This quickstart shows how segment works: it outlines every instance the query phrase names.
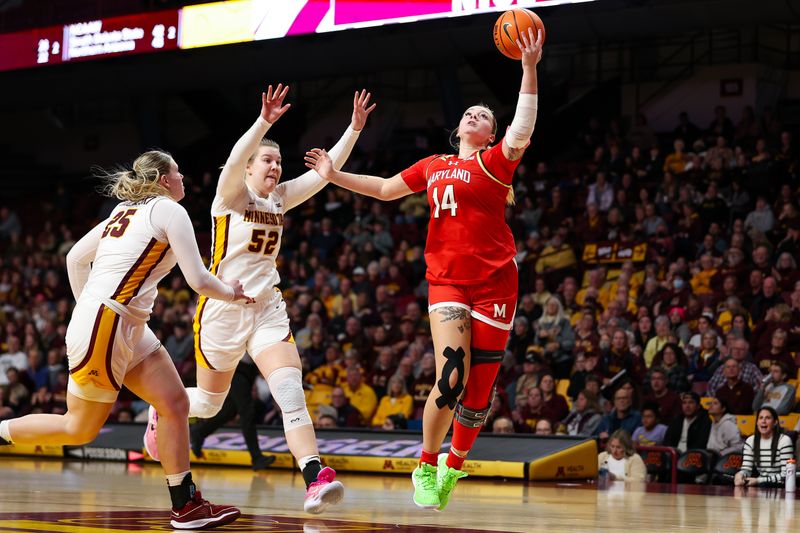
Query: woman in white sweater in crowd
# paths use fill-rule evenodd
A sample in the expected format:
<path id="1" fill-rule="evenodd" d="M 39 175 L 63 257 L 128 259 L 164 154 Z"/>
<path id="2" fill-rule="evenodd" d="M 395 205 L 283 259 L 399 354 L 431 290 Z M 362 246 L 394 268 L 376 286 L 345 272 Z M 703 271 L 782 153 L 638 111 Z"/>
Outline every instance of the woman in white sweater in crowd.
<path id="1" fill-rule="evenodd" d="M 607 470 L 610 480 L 631 481 L 645 481 L 646 473 L 646 468 L 642 459 L 636 452 L 630 435 L 624 429 L 619 429 L 610 436 L 607 446 L 607 451 L 599 453 L 598 464 L 600 470 Z"/>
<path id="2" fill-rule="evenodd" d="M 742 451 L 743 443 L 742 436 L 737 424 L 735 415 L 729 414 L 727 405 L 724 401 L 717 398 L 712 398 L 709 403 L 707 410 L 712 420 L 712 424 L 706 448 L 721 455 Z"/>

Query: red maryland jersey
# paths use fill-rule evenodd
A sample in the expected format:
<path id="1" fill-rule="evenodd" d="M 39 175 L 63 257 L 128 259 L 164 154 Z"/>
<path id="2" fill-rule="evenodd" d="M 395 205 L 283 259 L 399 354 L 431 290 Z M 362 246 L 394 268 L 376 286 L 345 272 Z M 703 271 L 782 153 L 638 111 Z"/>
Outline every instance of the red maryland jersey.
<path id="1" fill-rule="evenodd" d="M 520 162 L 508 160 L 502 152 L 501 142 L 488 150 L 477 152 L 463 160 L 453 155 L 432 156 L 419 161 L 400 173 L 409 188 L 415 192 L 426 190 L 431 214 L 425 253 L 428 281 L 440 284 L 469 285 L 486 282 L 493 273 L 512 260 L 516 253 L 514 238 L 505 220 L 504 211 L 515 168 Z"/>

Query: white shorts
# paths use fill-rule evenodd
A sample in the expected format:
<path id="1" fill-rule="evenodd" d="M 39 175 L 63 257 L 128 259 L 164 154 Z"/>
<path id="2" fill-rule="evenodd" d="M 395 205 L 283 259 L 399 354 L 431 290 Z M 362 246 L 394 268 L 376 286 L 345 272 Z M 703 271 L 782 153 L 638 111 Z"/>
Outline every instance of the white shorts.
<path id="1" fill-rule="evenodd" d="M 99 301 L 84 299 L 76 305 L 66 333 L 66 344 L 70 373 L 68 391 L 74 395 L 85 400 L 106 403 L 114 403 L 127 372 L 133 368 L 158 349 L 161 343 L 147 325 L 119 315 Z"/>
<path id="2" fill-rule="evenodd" d="M 233 303 L 201 297 L 198 304 L 193 323 L 195 346 L 195 357 L 198 365 L 212 370 L 227 371 L 234 369 L 246 351 L 254 358 L 265 349 L 281 341 L 294 342 L 291 332 L 285 302 L 279 290 L 275 289 L 274 297 L 253 304 Z"/>

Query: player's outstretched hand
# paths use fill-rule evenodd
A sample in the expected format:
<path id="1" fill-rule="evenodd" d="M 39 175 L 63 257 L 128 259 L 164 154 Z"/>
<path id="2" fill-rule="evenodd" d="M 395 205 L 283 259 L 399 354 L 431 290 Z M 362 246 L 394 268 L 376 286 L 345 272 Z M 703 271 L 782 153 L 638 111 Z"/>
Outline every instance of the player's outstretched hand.
<path id="1" fill-rule="evenodd" d="M 377 104 L 375 103 L 368 106 L 371 94 L 364 89 L 360 92 L 356 91 L 354 96 L 353 107 L 353 113 L 351 121 L 351 126 L 354 131 L 360 131 L 364 126 L 368 116 L 375 108 Z"/>
<path id="2" fill-rule="evenodd" d="M 516 42 L 522 54 L 522 68 L 535 67 L 542 58 L 542 44 L 543 37 L 541 28 L 537 30 L 537 34 L 534 40 L 533 28 L 528 28 L 528 32 L 522 32 L 519 39 Z"/>
<path id="3" fill-rule="evenodd" d="M 307 152 L 304 158 L 306 167 L 315 170 L 324 180 L 329 180 L 333 172 L 332 160 L 328 154 L 324 149 L 315 148 Z"/>
<path id="4" fill-rule="evenodd" d="M 291 106 L 291 104 L 282 105 L 290 86 L 283 87 L 280 82 L 273 92 L 273 88 L 270 84 L 266 93 L 262 93 L 262 102 L 261 117 L 269 123 L 274 124 Z"/>

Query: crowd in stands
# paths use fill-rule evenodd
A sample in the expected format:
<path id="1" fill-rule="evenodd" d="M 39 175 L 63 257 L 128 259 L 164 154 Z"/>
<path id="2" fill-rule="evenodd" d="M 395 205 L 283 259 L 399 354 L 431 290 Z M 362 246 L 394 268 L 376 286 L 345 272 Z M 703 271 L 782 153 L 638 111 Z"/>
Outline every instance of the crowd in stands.
<path id="1" fill-rule="evenodd" d="M 505 215 L 517 241 L 520 296 L 486 431 L 592 436 L 613 441 L 612 463 L 634 445 L 668 445 L 681 451 L 704 448 L 722 454 L 743 449 L 738 416 L 754 415 L 765 405 L 785 417 L 795 410 L 800 344 L 800 158 L 792 134 L 768 108 L 758 117 L 749 106 L 735 125 L 720 105 L 711 124 L 697 127 L 685 113 L 677 117 L 675 131 L 655 133 L 641 114 L 626 132 L 617 121 L 588 120 L 567 159 L 542 162 L 524 158 L 515 181 L 516 204 Z M 428 204 L 421 194 L 388 205 L 330 186 L 286 215 L 279 264 L 282 289 L 303 363 L 310 409 L 319 427 L 419 428 L 424 402 L 434 385 L 435 365 L 427 313 L 424 249 Z M 73 304 L 63 260 L 72 243 L 115 205 L 60 187 L 47 198 L 38 198 L 35 213 L 13 204 L 0 208 L 0 419 L 36 412 L 64 412 L 67 377 L 64 336 Z M 149 324 L 167 348 L 187 386 L 194 380 L 192 317 L 196 299 L 177 270 L 162 286 Z M 387 176 L 431 152 L 445 152 L 438 140 L 422 132 L 416 147 L 403 152 L 355 153 L 347 168 Z M 217 176 L 209 172 L 188 182 L 185 206 L 195 221 L 201 250 L 210 250 L 209 213 Z M 146 419 L 146 404 L 124 390 L 112 415 L 119 421 Z M 260 424 L 281 424 L 262 379 L 253 390 Z"/>

